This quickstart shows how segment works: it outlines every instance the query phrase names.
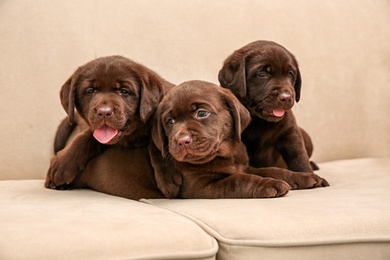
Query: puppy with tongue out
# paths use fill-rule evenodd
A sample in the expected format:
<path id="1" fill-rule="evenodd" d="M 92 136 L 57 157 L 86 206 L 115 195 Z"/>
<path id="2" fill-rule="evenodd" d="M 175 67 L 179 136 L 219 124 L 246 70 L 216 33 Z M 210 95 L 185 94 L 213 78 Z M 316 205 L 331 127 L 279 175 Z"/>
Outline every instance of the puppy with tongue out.
<path id="1" fill-rule="evenodd" d="M 292 111 L 295 102 L 299 102 L 302 82 L 300 71 L 295 57 L 284 47 L 274 42 L 268 41 L 255 41 L 233 52 L 224 62 L 218 76 L 221 86 L 230 89 L 249 111 L 251 115 L 252 121 L 242 134 L 242 140 L 246 146 L 250 160 L 250 165 L 255 167 L 276 166 L 299 172 L 311 172 L 319 168 L 309 159 L 313 151 L 313 146 L 310 136 L 301 128 L 297 124 Z M 319 186 L 329 186 L 324 179 Z"/>
<path id="2" fill-rule="evenodd" d="M 120 56 L 109 56 L 93 60 L 78 68 L 74 74 L 63 85 L 60 92 L 61 102 L 68 116 L 60 125 L 56 134 L 55 145 L 55 155 L 52 160 L 46 178 L 45 187 L 53 189 L 66 189 L 76 187 L 87 187 L 102 192 L 132 199 L 149 198 L 164 198 L 163 194 L 159 190 L 155 183 L 153 170 L 150 164 L 148 148 L 152 119 L 158 104 L 164 95 L 174 85 L 159 77 L 156 73 L 142 65 Z M 70 142 L 68 142 L 76 124 L 82 131 Z"/>

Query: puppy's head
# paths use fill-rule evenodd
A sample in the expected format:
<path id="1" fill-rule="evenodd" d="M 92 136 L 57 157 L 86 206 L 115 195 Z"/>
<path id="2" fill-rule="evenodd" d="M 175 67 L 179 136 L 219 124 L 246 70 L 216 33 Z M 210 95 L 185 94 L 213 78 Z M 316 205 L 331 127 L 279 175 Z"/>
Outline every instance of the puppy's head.
<path id="1" fill-rule="evenodd" d="M 125 136 L 131 135 L 141 126 L 147 124 L 163 95 L 163 89 L 161 79 L 152 71 L 141 65 L 123 57 L 117 56 L 109 56 L 96 59 L 78 68 L 74 74 L 68 79 L 62 87 L 60 93 L 61 102 L 68 115 L 69 122 L 73 124 L 75 109 L 89 126 L 94 133 L 95 138 L 102 143 L 113 144 L 118 142 Z"/>
<path id="2" fill-rule="evenodd" d="M 187 81 L 173 88 L 163 99 L 158 107 L 156 114 L 156 123 L 153 128 L 152 133 L 153 140 L 162 153 L 165 158 L 169 152 L 177 161 L 188 162 L 194 164 L 200 164 L 213 160 L 221 151 L 221 144 L 227 141 L 232 141 L 241 142 L 240 136 L 245 127 L 250 123 L 250 116 L 247 110 L 230 91 L 208 82 L 200 81 Z"/>
<path id="3" fill-rule="evenodd" d="M 245 46 L 237 50 L 226 59 L 221 70 L 219 72 L 219 79 L 221 86 L 230 89 L 248 109 L 252 116 L 273 122 L 277 122 L 283 119 L 286 111 L 291 109 L 294 105 L 294 101 L 299 102 L 302 81 L 298 64 L 294 56 L 286 49 L 282 46 L 276 43 L 268 41 L 256 41 Z"/>

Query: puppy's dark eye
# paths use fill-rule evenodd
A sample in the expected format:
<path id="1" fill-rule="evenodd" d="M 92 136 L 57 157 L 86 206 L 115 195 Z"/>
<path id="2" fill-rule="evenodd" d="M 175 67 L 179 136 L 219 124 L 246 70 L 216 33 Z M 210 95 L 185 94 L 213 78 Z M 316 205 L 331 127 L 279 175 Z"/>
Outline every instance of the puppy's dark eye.
<path id="1" fill-rule="evenodd" d="M 267 77 L 268 73 L 265 71 L 258 71 L 260 72 L 256 73 L 256 77 L 259 78 L 263 78 Z"/>
<path id="2" fill-rule="evenodd" d="M 130 95 L 130 91 L 128 89 L 122 88 L 118 90 L 118 92 L 120 95 L 124 95 L 125 96 Z"/>
<path id="3" fill-rule="evenodd" d="M 200 119 L 208 117 L 210 114 L 211 113 L 207 111 L 202 109 L 198 109 L 200 110 L 197 110 L 195 114 L 195 118 Z"/>
<path id="4" fill-rule="evenodd" d="M 87 88 L 85 92 L 88 94 L 92 94 L 96 92 L 96 90 L 95 89 L 91 87 L 92 88 Z"/>
<path id="5" fill-rule="evenodd" d="M 271 68 L 268 66 L 266 66 L 261 69 L 262 70 L 257 71 L 255 76 L 258 78 L 268 78 L 270 76 Z"/>
<path id="6" fill-rule="evenodd" d="M 293 78 L 295 77 L 295 74 L 293 70 L 291 68 L 288 72 L 288 77 Z"/>
<path id="7" fill-rule="evenodd" d="M 166 119 L 166 123 L 169 124 L 174 124 L 175 122 L 176 121 L 172 118 L 170 117 Z"/>

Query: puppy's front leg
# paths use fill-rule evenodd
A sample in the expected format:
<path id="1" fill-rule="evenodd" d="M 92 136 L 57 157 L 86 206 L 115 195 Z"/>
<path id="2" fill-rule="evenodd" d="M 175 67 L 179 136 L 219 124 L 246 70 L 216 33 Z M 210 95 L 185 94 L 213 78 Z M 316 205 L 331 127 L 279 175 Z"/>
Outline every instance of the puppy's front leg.
<path id="1" fill-rule="evenodd" d="M 191 177 L 186 179 L 184 175 L 183 185 L 180 194 L 182 198 L 214 199 L 235 198 L 268 198 L 284 196 L 291 188 L 285 181 L 269 178 L 264 178 L 259 176 L 248 174 L 235 174 L 227 175 L 229 174 L 200 173 L 191 175 Z"/>
<path id="2" fill-rule="evenodd" d="M 324 179 L 317 175 L 311 172 L 296 172 L 285 169 L 274 167 L 255 168 L 251 167 L 247 167 L 246 171 L 251 174 L 252 174 L 264 177 L 268 177 L 282 180 L 286 182 L 290 185 L 292 189 L 302 189 L 320 187 L 324 187 L 329 186 L 328 182 Z"/>
<path id="3" fill-rule="evenodd" d="M 168 198 L 173 199 L 171 198 L 176 198 L 179 192 L 180 188 L 182 184 L 182 176 L 179 171 L 175 168 L 173 164 L 168 161 L 162 155 L 160 150 L 156 146 L 152 141 L 149 147 L 149 153 L 151 162 L 154 172 L 156 183 L 161 192 Z"/>
<path id="4" fill-rule="evenodd" d="M 301 130 L 297 127 L 293 127 L 287 132 L 283 136 L 277 143 L 277 148 L 286 163 L 289 170 L 299 172 L 313 172 L 313 169 L 311 167 L 308 152 L 312 153 L 312 146 L 310 151 L 306 150 L 304 141 Z"/>
<path id="5" fill-rule="evenodd" d="M 94 138 L 90 130 L 86 130 L 78 135 L 72 143 L 67 147 L 56 154 L 52 159 L 47 174 L 45 183 L 45 187 L 53 189 L 60 188 L 63 186 L 69 185 L 85 167 L 89 160 L 102 152 L 103 146 L 98 143 Z"/>

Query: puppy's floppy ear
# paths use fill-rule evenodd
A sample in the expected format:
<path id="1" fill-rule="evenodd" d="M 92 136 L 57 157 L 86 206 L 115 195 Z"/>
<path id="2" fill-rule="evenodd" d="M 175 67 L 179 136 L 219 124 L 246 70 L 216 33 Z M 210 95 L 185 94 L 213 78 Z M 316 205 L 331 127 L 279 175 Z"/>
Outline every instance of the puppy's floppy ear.
<path id="1" fill-rule="evenodd" d="M 60 97 L 61 103 L 64 109 L 68 115 L 68 118 L 69 124 L 73 124 L 74 120 L 75 101 L 75 97 L 77 88 L 77 84 L 78 78 L 82 70 L 81 66 L 75 72 L 63 85 L 61 88 L 60 93 Z"/>
<path id="2" fill-rule="evenodd" d="M 229 89 L 240 99 L 245 97 L 247 93 L 246 88 L 246 72 L 245 68 L 246 64 L 245 58 L 247 56 L 241 53 L 235 52 L 226 59 L 218 75 L 218 79 L 222 87 Z"/>
<path id="3" fill-rule="evenodd" d="M 297 68 L 297 76 L 294 87 L 295 91 L 295 99 L 297 103 L 299 102 L 300 98 L 301 87 L 302 83 L 301 74 L 299 68 Z"/>
<path id="4" fill-rule="evenodd" d="M 144 69 L 143 68 L 139 74 L 138 72 L 141 87 L 140 94 L 140 119 L 144 122 L 148 121 L 155 112 L 160 101 L 163 95 L 163 88 L 162 83 L 158 76 L 151 72 Z"/>
<path id="5" fill-rule="evenodd" d="M 157 148 L 161 151 L 162 156 L 165 158 L 167 154 L 166 148 L 168 147 L 168 140 L 165 133 L 164 127 L 163 127 L 161 106 L 160 105 L 157 109 L 156 113 L 153 120 L 154 120 L 152 127 L 151 136 L 152 134 L 152 139 Z"/>
<path id="6" fill-rule="evenodd" d="M 225 102 L 227 106 L 230 110 L 233 120 L 233 139 L 236 141 L 241 142 L 241 135 L 243 131 L 249 124 L 251 120 L 250 114 L 248 110 L 244 107 L 238 99 L 232 94 L 230 90 L 224 89 L 221 88 L 221 93 Z"/>

